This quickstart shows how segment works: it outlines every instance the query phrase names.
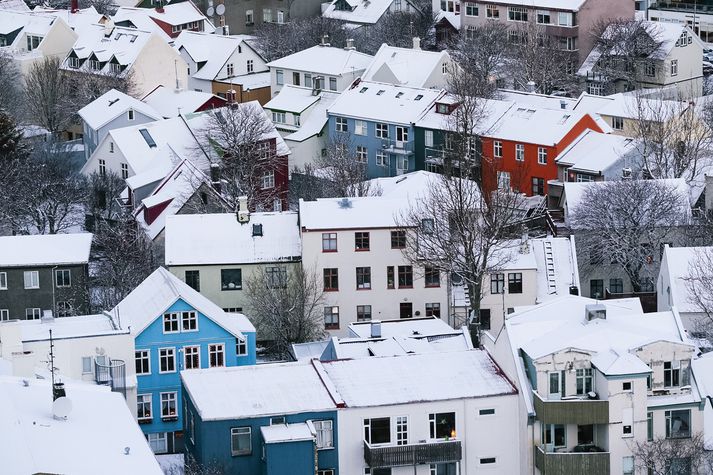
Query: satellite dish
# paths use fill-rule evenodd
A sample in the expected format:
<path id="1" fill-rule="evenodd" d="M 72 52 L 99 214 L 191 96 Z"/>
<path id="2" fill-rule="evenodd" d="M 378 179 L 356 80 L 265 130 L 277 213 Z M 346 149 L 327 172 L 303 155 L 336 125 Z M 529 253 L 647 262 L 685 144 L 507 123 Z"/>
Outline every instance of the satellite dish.
<path id="1" fill-rule="evenodd" d="M 206 15 L 209 17 L 215 16 L 214 15 L 215 12 L 213 7 L 211 6 L 207 8 Z"/>
<path id="2" fill-rule="evenodd" d="M 223 4 L 218 4 L 215 9 L 217 14 L 222 16 L 225 12 L 225 5 Z"/>
<path id="3" fill-rule="evenodd" d="M 72 410 L 72 403 L 70 399 L 66 397 L 58 397 L 53 403 L 53 414 L 56 419 L 66 419 Z"/>

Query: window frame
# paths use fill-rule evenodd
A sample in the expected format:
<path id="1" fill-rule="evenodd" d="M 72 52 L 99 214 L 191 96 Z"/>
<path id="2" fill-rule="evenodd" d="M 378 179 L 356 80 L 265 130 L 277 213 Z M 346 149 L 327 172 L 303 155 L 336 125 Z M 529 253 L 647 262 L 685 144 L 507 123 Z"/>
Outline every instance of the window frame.
<path id="1" fill-rule="evenodd" d="M 226 360 L 225 343 L 208 343 L 208 348 L 209 368 L 226 367 Z M 217 364 L 217 360 L 219 355 L 221 356 L 222 360 L 221 364 Z M 216 364 L 213 364 L 214 354 L 216 360 Z"/>
<path id="2" fill-rule="evenodd" d="M 497 295 L 504 294 L 505 288 L 505 273 L 494 273 L 490 275 L 490 293 L 493 295 Z"/>
<path id="3" fill-rule="evenodd" d="M 241 426 L 239 427 L 234 427 L 230 429 L 230 434 L 231 438 L 230 442 L 231 456 L 243 456 L 252 454 L 252 427 L 248 426 Z M 239 437 L 243 436 L 247 435 L 247 439 L 249 443 L 247 449 L 235 449 L 235 437 Z"/>
<path id="4" fill-rule="evenodd" d="M 142 372 L 135 371 L 136 376 L 147 375 L 151 375 L 151 354 L 150 349 L 135 349 L 135 365 L 137 364 L 139 359 L 137 355 L 139 353 L 145 353 L 141 357 L 142 362 L 145 360 L 147 363 L 147 371 L 143 372 L 143 363 L 142 366 Z"/>
<path id="5" fill-rule="evenodd" d="M 233 291 L 242 290 L 242 268 L 220 268 L 221 278 L 221 291 Z M 234 275 L 238 275 L 240 279 L 228 279 L 228 272 L 232 272 Z M 234 283 L 235 287 L 231 288 L 230 289 L 229 285 Z"/>
<path id="6" fill-rule="evenodd" d="M 178 419 L 178 392 L 174 391 L 169 391 L 167 392 L 161 392 L 160 395 L 161 419 L 163 420 Z M 168 407 L 170 411 L 171 402 L 173 402 L 174 414 L 164 415 L 164 398 L 168 403 Z M 166 398 L 163 397 L 166 396 Z"/>
<path id="7" fill-rule="evenodd" d="M 399 289 L 406 288 L 413 288 L 413 266 L 409 265 L 399 265 L 397 268 L 397 281 Z"/>
<path id="8" fill-rule="evenodd" d="M 429 440 L 441 440 L 449 438 L 456 438 L 458 433 L 457 426 L 457 418 L 455 410 L 450 412 L 430 413 L 428 418 L 429 424 Z M 439 424 L 443 424 L 438 422 L 439 416 L 449 416 L 452 415 L 453 421 L 453 425 L 449 433 L 442 437 L 438 437 L 439 431 Z"/>
<path id="9" fill-rule="evenodd" d="M 440 270 L 434 267 L 430 266 L 424 266 L 424 283 L 426 288 L 438 288 L 441 286 L 440 275 Z"/>
<path id="10" fill-rule="evenodd" d="M 334 449 L 334 421 L 331 419 L 324 419 L 320 420 L 313 420 L 312 423 L 316 433 L 316 446 L 317 450 L 325 450 Z M 321 434 L 326 434 L 329 433 L 329 438 L 328 445 L 324 445 L 324 436 L 320 437 Z"/>
<path id="11" fill-rule="evenodd" d="M 23 277 L 24 289 L 29 290 L 40 289 L 39 275 L 39 271 L 36 270 L 32 271 L 23 271 Z M 30 285 L 28 287 L 28 276 L 30 277 L 29 281 Z"/>
<path id="12" fill-rule="evenodd" d="M 519 143 L 515 143 L 515 160 L 520 162 L 524 162 L 525 160 L 525 149 L 524 144 Z"/>
<path id="13" fill-rule="evenodd" d="M 364 305 L 357 305 L 356 308 L 357 321 L 372 321 L 372 307 L 369 303 Z"/>
<path id="14" fill-rule="evenodd" d="M 183 369 L 187 370 L 192 369 L 201 369 L 201 349 L 200 345 L 189 345 L 183 347 L 184 362 Z M 197 365 L 190 364 L 190 368 L 188 362 L 190 358 L 195 359 L 197 356 Z M 189 350 L 193 353 L 189 356 Z M 192 352 L 195 350 L 195 353 Z"/>
<path id="15" fill-rule="evenodd" d="M 391 249 L 406 249 L 406 230 L 392 230 L 390 233 L 390 239 Z"/>
<path id="16" fill-rule="evenodd" d="M 547 149 L 546 147 L 538 146 L 538 164 L 543 165 L 547 165 Z"/>
<path id="17" fill-rule="evenodd" d="M 137 421 L 140 423 L 145 423 L 153 421 L 153 408 L 152 393 L 143 393 L 137 395 Z M 142 418 L 140 408 L 141 406 L 148 407 L 148 416 L 145 415 Z M 143 400 L 143 398 L 147 398 L 147 401 Z M 144 409 L 144 414 L 147 412 Z"/>
<path id="18" fill-rule="evenodd" d="M 324 291 L 328 292 L 339 291 L 339 268 L 323 268 L 323 287 Z"/>
<path id="19" fill-rule="evenodd" d="M 159 374 L 164 374 L 173 373 L 177 372 L 176 357 L 176 351 L 175 347 L 158 347 L 158 352 Z M 163 366 L 164 358 L 168 368 L 168 363 L 172 363 L 172 369 L 168 369 L 164 370 Z M 163 355 L 162 352 L 167 352 Z"/>
<path id="20" fill-rule="evenodd" d="M 370 232 L 354 232 L 355 246 L 355 251 L 360 252 L 370 251 Z"/>
<path id="21" fill-rule="evenodd" d="M 248 354 L 248 345 L 247 336 L 246 338 L 242 340 L 238 338 L 236 338 L 236 356 L 238 357 L 247 356 Z"/>
<path id="22" fill-rule="evenodd" d="M 361 267 L 356 267 L 355 271 L 356 273 L 356 290 L 372 290 L 371 267 L 367 266 L 363 266 Z"/>
<path id="23" fill-rule="evenodd" d="M 336 232 L 332 233 L 322 233 L 322 252 L 338 252 L 338 236 Z M 333 241 L 333 249 L 331 245 Z M 325 248 L 325 244 L 328 246 Z"/>
<path id="24" fill-rule="evenodd" d="M 523 280 L 521 272 L 508 272 L 508 294 L 523 294 Z"/>
<path id="25" fill-rule="evenodd" d="M 163 314 L 162 320 L 162 324 L 163 334 L 171 334 L 180 333 L 180 317 L 178 312 L 167 312 Z M 175 330 L 171 329 L 167 330 L 167 323 L 172 329 L 175 323 Z"/>
<path id="26" fill-rule="evenodd" d="M 340 324 L 339 311 L 339 306 L 331 306 L 327 305 L 329 306 L 324 306 L 323 311 L 324 325 L 325 329 L 339 329 Z"/>
<path id="27" fill-rule="evenodd" d="M 8 290 L 7 276 L 7 272 L 0 272 L 0 290 Z"/>
<path id="28" fill-rule="evenodd" d="M 28 320 L 37 320 L 41 319 L 42 313 L 42 312 L 41 308 L 33 307 L 29 307 L 31 308 L 25 308 L 25 319 Z M 30 311 L 32 312 L 28 312 L 28 310 Z"/>

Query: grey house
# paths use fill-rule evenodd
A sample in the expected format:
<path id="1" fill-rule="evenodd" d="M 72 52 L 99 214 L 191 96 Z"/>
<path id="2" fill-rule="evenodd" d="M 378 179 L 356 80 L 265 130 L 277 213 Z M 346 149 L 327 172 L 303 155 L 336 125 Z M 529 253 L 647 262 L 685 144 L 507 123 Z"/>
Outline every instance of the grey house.
<path id="1" fill-rule="evenodd" d="M 83 123 L 83 137 L 85 148 L 85 158 L 87 161 L 109 130 L 161 120 L 162 116 L 149 105 L 119 91 L 112 89 L 78 111 Z"/>
<path id="2" fill-rule="evenodd" d="M 70 234 L 15 236 L 0 237 L 0 321 L 12 319 L 40 319 L 44 311 L 52 311 L 55 316 L 81 315 L 89 313 L 88 276 L 88 262 L 93 235 L 88 233 Z"/>

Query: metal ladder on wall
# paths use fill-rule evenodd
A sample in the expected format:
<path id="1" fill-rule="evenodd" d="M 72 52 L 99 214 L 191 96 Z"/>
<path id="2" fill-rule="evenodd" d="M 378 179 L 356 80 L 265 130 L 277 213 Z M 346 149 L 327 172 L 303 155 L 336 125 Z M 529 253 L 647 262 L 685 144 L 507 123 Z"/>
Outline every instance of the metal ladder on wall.
<path id="1" fill-rule="evenodd" d="M 545 240 L 543 244 L 544 248 L 545 265 L 547 278 L 548 288 L 548 294 L 553 294 L 557 292 L 556 277 L 554 257 L 552 242 L 549 240 Z"/>

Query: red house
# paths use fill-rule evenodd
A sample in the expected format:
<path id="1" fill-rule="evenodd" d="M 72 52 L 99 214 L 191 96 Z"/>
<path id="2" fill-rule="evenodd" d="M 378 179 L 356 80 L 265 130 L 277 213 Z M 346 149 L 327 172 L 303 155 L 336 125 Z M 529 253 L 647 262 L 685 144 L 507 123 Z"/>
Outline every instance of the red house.
<path id="1" fill-rule="evenodd" d="M 491 191 L 498 187 L 516 190 L 529 196 L 540 195 L 545 196 L 548 192 L 548 181 L 558 178 L 555 157 L 585 130 L 603 131 L 595 119 L 588 114 L 565 109 L 548 109 L 536 108 L 530 105 L 515 103 L 487 130 L 482 133 L 482 178 L 483 186 L 486 191 Z"/>

